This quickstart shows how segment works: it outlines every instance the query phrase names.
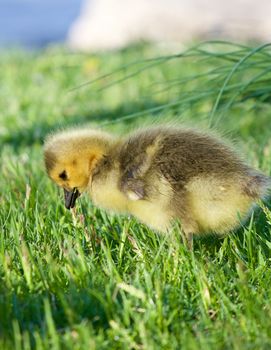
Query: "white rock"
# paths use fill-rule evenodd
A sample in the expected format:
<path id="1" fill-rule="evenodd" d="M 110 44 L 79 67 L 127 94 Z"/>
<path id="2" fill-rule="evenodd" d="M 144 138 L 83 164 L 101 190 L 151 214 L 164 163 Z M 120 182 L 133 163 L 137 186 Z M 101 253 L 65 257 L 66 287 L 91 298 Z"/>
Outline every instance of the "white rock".
<path id="1" fill-rule="evenodd" d="M 216 39 L 220 38 L 238 40 L 256 39 L 262 41 L 271 41 L 271 0 L 262 0 L 258 2 L 254 0 L 229 0 L 225 1 L 215 0 L 86 0 L 79 17 L 71 28 L 68 37 L 68 43 L 71 48 L 82 50 L 91 50 L 116 49 L 141 40 L 161 42 L 176 42 L 183 43 L 192 39 Z"/>

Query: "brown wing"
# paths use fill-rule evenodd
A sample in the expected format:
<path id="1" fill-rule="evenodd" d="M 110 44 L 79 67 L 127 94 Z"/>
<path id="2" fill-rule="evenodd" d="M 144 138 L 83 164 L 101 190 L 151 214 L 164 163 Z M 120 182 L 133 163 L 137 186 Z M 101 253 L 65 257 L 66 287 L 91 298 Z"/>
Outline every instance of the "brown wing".
<path id="1" fill-rule="evenodd" d="M 120 170 L 121 174 L 119 186 L 122 191 L 132 200 L 146 199 L 148 196 L 148 185 L 146 180 L 146 176 L 150 169 L 153 159 L 158 147 L 159 138 L 157 134 L 140 133 L 135 135 L 128 139 L 121 149 L 119 158 L 120 160 Z"/>

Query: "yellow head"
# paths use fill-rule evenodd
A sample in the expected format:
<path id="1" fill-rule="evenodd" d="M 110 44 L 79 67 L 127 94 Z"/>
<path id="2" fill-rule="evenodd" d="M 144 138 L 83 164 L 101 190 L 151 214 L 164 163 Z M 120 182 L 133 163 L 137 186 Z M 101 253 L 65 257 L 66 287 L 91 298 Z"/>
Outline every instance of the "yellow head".
<path id="1" fill-rule="evenodd" d="M 108 134 L 99 130 L 87 129 L 74 129 L 65 131 L 64 131 L 51 135 L 46 139 L 44 149 L 44 156 L 46 169 L 49 176 L 56 184 L 65 190 L 66 207 L 69 208 L 74 206 L 75 201 L 79 194 L 85 191 L 91 179 L 92 173 L 97 163 L 108 151 L 113 141 L 112 137 Z M 68 198 L 69 194 L 76 193 L 75 198 Z"/>

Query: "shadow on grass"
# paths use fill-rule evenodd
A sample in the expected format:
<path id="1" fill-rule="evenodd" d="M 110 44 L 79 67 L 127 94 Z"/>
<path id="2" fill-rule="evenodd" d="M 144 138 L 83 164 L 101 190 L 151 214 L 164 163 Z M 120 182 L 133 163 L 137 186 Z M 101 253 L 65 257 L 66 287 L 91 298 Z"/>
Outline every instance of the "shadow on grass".
<path id="1" fill-rule="evenodd" d="M 70 280 L 67 290 L 63 294 L 63 288 L 59 286 L 55 286 L 50 290 L 36 293 L 32 293 L 27 290 L 23 294 L 21 289 L 20 293 L 12 292 L 5 296 L 5 304 L 0 305 L 1 315 L 0 336 L 8 336 L 7 331 L 9 328 L 10 337 L 13 337 L 13 331 L 10 325 L 10 321 L 16 319 L 19 325 L 21 333 L 28 331 L 31 338 L 31 342 L 34 346 L 35 341 L 33 337 L 34 330 L 37 330 L 46 337 L 49 331 L 48 318 L 51 317 L 45 307 L 45 299 L 49 301 L 51 313 L 55 328 L 61 333 L 77 324 L 84 322 L 89 322 L 96 333 L 101 329 L 107 329 L 109 325 L 108 321 L 114 316 L 109 313 L 113 310 L 107 303 L 104 284 L 99 285 L 95 284 L 87 284 L 83 287 Z"/>
<path id="2" fill-rule="evenodd" d="M 0 136 L 0 146 L 9 145 L 14 148 L 15 151 L 18 151 L 20 147 L 24 147 L 31 146 L 35 144 L 42 144 L 45 137 L 51 132 L 60 128 L 64 128 L 83 125 L 88 123 L 92 123 L 97 126 L 105 124 L 113 124 L 117 122 L 127 126 L 132 125 L 137 118 L 143 115 L 151 114 L 153 117 L 158 115 L 163 108 L 163 105 L 153 101 L 149 101 L 145 103 L 134 103 L 124 104 L 113 110 L 109 109 L 94 113 L 90 112 L 83 115 L 76 115 L 66 116 L 65 120 L 62 117 L 61 122 L 56 120 L 55 122 L 41 121 L 38 120 L 33 124 L 23 129 L 14 129 L 14 131 L 10 130 L 9 134 L 4 136 Z M 117 120 L 124 117 L 124 119 L 119 121 Z M 127 116 L 131 116 L 131 118 L 126 118 Z"/>

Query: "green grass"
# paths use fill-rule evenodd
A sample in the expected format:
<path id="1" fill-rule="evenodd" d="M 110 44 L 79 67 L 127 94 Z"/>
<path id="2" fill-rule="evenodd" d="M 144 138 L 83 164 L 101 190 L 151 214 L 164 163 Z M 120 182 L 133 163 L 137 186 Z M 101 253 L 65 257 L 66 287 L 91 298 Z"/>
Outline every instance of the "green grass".
<path id="1" fill-rule="evenodd" d="M 153 46 L 134 47 L 123 51 L 97 55 L 74 54 L 57 48 L 35 53 L 17 51 L 1 53 L 0 88 L 0 145 L 1 151 L 0 208 L 0 349 L 216 349 L 271 349 L 271 213 L 266 206 L 263 211 L 256 212 L 248 224 L 224 239 L 209 237 L 196 240 L 193 254 L 187 251 L 176 227 L 167 237 L 157 234 L 131 218 L 109 215 L 93 206 L 87 198 L 80 199 L 75 217 L 64 209 L 62 194 L 46 177 L 42 157 L 42 141 L 47 133 L 60 127 L 78 125 L 99 125 L 112 132 L 123 133 L 137 126 L 163 122 L 183 123 L 201 127 L 211 126 L 235 141 L 239 150 L 252 165 L 261 169 L 267 174 L 271 174 L 271 64 L 271 48 L 267 46 L 254 50 L 248 47 L 216 42 L 202 44 L 175 56 L 168 56 Z"/>

